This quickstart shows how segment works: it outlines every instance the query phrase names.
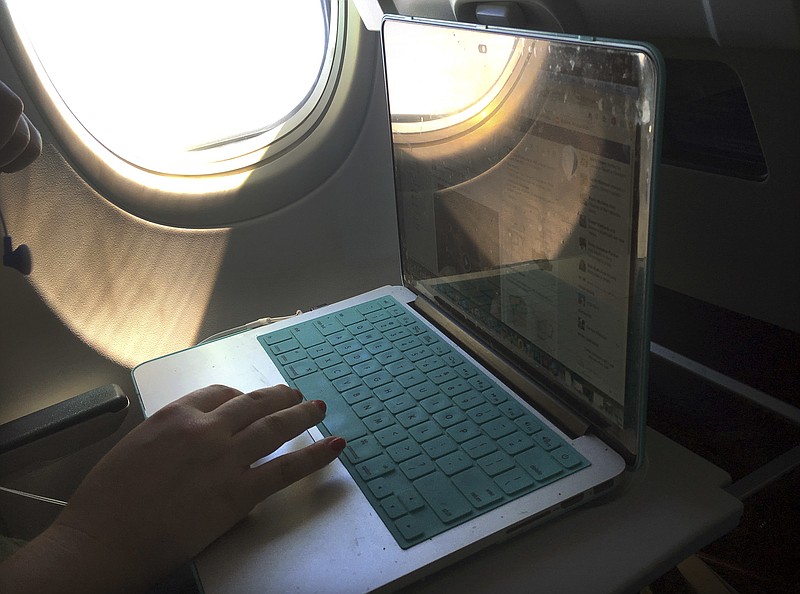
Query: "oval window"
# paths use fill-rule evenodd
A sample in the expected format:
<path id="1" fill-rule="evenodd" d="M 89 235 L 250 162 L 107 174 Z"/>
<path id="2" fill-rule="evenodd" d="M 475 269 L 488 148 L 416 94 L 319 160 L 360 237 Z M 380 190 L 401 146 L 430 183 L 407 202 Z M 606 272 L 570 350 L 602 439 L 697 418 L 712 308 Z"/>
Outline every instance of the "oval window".
<path id="1" fill-rule="evenodd" d="M 85 143 L 96 143 L 129 165 L 158 174 L 203 175 L 230 171 L 251 165 L 264 158 L 265 151 L 305 123 L 324 91 L 332 65 L 336 36 L 338 2 L 329 0 L 294 0 L 288 3 L 271 0 L 228 0 L 224 2 L 199 2 L 195 0 L 138 0 L 130 2 L 109 2 L 105 0 L 6 0 L 15 25 L 27 39 L 28 51 L 39 63 L 39 72 L 67 117 L 83 127 Z"/>

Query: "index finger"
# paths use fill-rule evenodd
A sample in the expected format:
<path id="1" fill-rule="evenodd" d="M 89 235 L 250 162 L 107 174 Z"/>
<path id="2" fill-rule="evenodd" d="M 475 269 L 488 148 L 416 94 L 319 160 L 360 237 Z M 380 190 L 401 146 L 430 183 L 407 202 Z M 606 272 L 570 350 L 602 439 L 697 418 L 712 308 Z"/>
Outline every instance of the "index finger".
<path id="1" fill-rule="evenodd" d="M 179 399 L 176 403 L 181 403 L 192 407 L 202 412 L 207 413 L 214 410 L 226 402 L 242 394 L 241 391 L 227 386 L 215 384 L 193 391 Z"/>
<path id="2" fill-rule="evenodd" d="M 250 498 L 249 505 L 253 506 L 267 497 L 322 468 L 337 458 L 346 446 L 345 440 L 340 437 L 329 437 L 303 448 L 275 458 L 256 468 L 251 470 L 247 477 L 249 488 L 247 492 Z"/>

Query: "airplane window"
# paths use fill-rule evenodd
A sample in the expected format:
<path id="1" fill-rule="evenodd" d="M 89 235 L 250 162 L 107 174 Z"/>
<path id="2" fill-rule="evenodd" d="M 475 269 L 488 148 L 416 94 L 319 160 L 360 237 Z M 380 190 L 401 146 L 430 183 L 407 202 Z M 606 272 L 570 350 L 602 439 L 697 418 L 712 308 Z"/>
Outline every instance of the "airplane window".
<path id="1" fill-rule="evenodd" d="M 270 145 L 289 134 L 307 119 L 323 92 L 332 66 L 338 18 L 336 0 L 294 0 L 288 3 L 271 0 L 228 0 L 224 2 L 197 2 L 193 0 L 137 0 L 129 2 L 109 2 L 105 0 L 6 0 L 13 22 L 26 41 L 26 48 L 46 88 L 72 127 L 83 127 L 82 135 L 90 145 L 95 142 L 124 161 L 141 169 L 164 174 L 203 174 L 225 172 L 260 161 Z"/>

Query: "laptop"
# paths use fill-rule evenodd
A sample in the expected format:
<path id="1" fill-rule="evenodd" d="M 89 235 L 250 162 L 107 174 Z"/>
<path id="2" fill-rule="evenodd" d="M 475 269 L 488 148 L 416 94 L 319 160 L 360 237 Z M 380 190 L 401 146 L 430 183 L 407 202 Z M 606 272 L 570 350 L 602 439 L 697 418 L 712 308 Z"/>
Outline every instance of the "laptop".
<path id="1" fill-rule="evenodd" d="M 139 365 L 132 375 L 147 416 L 187 392 L 217 382 L 245 391 L 284 382 L 328 403 L 326 421 L 279 449 L 275 456 L 333 434 L 345 436 L 349 444 L 337 462 L 259 504 L 247 519 L 208 548 L 195 562 L 205 591 L 348 592 L 397 589 L 479 549 L 529 529 L 615 488 L 627 469 L 635 469 L 642 461 L 647 377 L 652 215 L 657 172 L 663 65 L 656 51 L 648 45 L 392 16 L 383 19 L 382 38 L 393 153 L 403 286 L 384 287 L 283 321 L 204 344 Z"/>

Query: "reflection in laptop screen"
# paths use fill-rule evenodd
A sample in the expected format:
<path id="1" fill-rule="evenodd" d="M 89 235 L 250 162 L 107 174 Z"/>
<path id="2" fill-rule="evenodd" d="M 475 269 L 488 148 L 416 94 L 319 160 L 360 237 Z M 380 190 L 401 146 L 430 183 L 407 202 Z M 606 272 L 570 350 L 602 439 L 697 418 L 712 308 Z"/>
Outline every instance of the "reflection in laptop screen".
<path id="1" fill-rule="evenodd" d="M 639 228 L 649 206 L 643 180 L 635 173 L 642 151 L 653 151 L 647 140 L 649 98 L 640 96 L 640 82 L 649 75 L 647 61 L 632 53 L 471 31 L 458 32 L 430 30 L 431 39 L 419 40 L 425 29 L 417 26 L 413 33 L 420 42 L 387 44 L 387 64 L 404 275 L 406 284 L 447 308 L 456 317 L 466 319 L 483 340 L 505 352 L 540 380 L 557 386 L 576 407 L 589 410 L 614 427 L 624 429 L 630 416 L 626 409 L 626 370 L 630 358 L 628 337 L 642 298 L 638 293 L 637 262 L 646 249 L 647 229 Z M 425 57 L 390 48 L 426 47 Z"/>

